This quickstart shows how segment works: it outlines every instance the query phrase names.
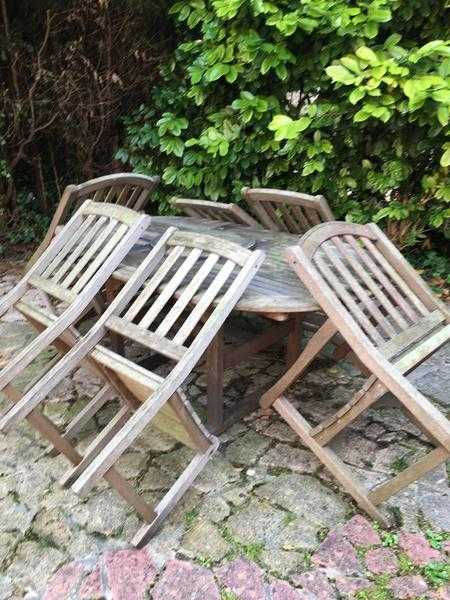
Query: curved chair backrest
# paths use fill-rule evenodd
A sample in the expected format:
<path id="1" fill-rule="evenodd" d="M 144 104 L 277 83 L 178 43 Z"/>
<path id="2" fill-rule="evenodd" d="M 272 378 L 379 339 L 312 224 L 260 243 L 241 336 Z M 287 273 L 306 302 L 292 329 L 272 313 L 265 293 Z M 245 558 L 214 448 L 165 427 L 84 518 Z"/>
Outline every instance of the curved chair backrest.
<path id="1" fill-rule="evenodd" d="M 291 191 L 263 188 L 246 188 L 242 190 L 243 197 L 252 213 L 265 228 L 270 230 L 298 234 L 303 234 L 316 225 L 325 222 L 334 220 L 334 216 L 324 196 L 315 196 Z"/>
<path id="2" fill-rule="evenodd" d="M 255 228 L 259 228 L 259 223 L 252 217 L 248 214 L 240 207 L 234 204 L 223 203 L 203 200 L 177 198 L 173 198 L 170 203 L 174 207 L 182 211 L 189 216 L 234 223 L 238 225 L 242 225 Z"/>
<path id="3" fill-rule="evenodd" d="M 18 306 L 28 290 L 34 289 L 44 293 L 46 297 L 63 302 L 63 310 L 51 326 L 21 350 L 0 373 L 0 391 L 7 385 L 46 348 L 67 329 L 75 324 L 114 271 L 145 230 L 150 225 L 150 216 L 140 214 L 125 207 L 90 201 L 85 201 L 17 285 L 0 300 L 0 316 L 13 306 Z"/>
<path id="4" fill-rule="evenodd" d="M 101 177 L 76 185 L 71 184 L 66 187 L 62 195 L 45 237 L 38 248 L 30 259 L 26 267 L 26 271 L 33 265 L 49 245 L 58 228 L 67 222 L 70 217 L 82 204 L 85 200 L 90 199 L 96 202 L 103 202 L 120 205 L 138 211 L 144 209 L 153 191 L 159 183 L 159 176 L 147 176 L 130 173 L 121 173 Z"/>
<path id="5" fill-rule="evenodd" d="M 329 316 L 335 315 L 337 322 L 362 336 L 381 351 L 384 357 L 390 359 L 409 344 L 417 342 L 449 319 L 448 311 L 436 299 L 419 276 L 402 255 L 375 224 L 364 225 L 336 222 L 331 222 L 315 227 L 303 236 L 298 247 L 289 248 L 290 260 L 308 287 L 312 286 L 314 295 Z"/>
<path id="6" fill-rule="evenodd" d="M 75 210 L 86 199 L 91 199 L 97 202 L 105 202 L 125 206 L 137 211 L 144 209 L 149 199 L 152 192 L 158 185 L 160 178 L 156 176 L 148 176 L 130 173 L 119 173 L 100 177 L 74 186 L 71 190 L 71 198 L 74 202 Z"/>

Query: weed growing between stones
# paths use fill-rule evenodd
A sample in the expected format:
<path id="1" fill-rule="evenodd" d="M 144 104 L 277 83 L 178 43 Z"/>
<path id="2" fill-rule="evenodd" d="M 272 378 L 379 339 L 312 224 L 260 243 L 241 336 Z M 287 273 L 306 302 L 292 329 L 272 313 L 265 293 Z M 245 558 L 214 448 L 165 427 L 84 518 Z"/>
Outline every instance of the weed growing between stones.
<path id="1" fill-rule="evenodd" d="M 437 550 L 442 550 L 443 542 L 450 539 L 450 532 L 436 532 L 430 529 L 425 531 L 425 536 L 429 543 L 431 547 Z"/>
<path id="2" fill-rule="evenodd" d="M 450 564 L 445 563 L 441 562 L 437 562 L 426 565 L 423 569 L 423 575 L 429 584 L 435 587 L 446 585 L 450 582 Z"/>
<path id="3" fill-rule="evenodd" d="M 256 542 L 246 544 L 241 542 L 234 537 L 228 529 L 225 526 L 221 531 L 223 537 L 227 543 L 232 547 L 226 556 L 227 559 L 232 560 L 238 556 L 244 557 L 252 561 L 258 562 L 264 549 L 264 544 Z"/>
<path id="4" fill-rule="evenodd" d="M 187 528 L 193 527 L 192 526 L 198 517 L 199 513 L 198 509 L 194 508 L 186 512 L 184 516 L 184 521 Z"/>
<path id="5" fill-rule="evenodd" d="M 357 600 L 392 600 L 393 597 L 389 589 L 389 585 L 390 579 L 389 575 L 381 575 L 376 577 L 374 582 L 374 586 L 365 590 L 360 591 L 356 593 L 355 598 Z"/>
<path id="6" fill-rule="evenodd" d="M 235 593 L 229 590 L 223 590 L 222 592 L 221 590 L 220 600 L 238 600 L 238 598 Z"/>

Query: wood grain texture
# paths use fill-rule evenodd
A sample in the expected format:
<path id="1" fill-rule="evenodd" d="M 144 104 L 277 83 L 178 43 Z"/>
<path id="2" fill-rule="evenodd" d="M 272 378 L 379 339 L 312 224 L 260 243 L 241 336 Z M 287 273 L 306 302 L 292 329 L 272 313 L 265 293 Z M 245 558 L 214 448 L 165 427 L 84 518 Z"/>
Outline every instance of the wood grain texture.
<path id="1" fill-rule="evenodd" d="M 229 223 L 223 223 L 184 217 L 152 217 L 152 236 L 163 233 L 169 226 L 180 228 L 180 235 L 185 232 L 194 232 L 237 244 L 244 248 L 246 252 L 252 247 L 265 251 L 265 261 L 237 303 L 236 310 L 261 314 L 280 320 L 285 320 L 287 314 L 318 311 L 319 307 L 305 287 L 286 262 L 283 254 L 287 248 L 298 242 L 298 235 L 250 229 Z M 127 281 L 142 261 L 145 254 L 146 248 L 136 247 L 128 256 L 120 268 L 115 272 L 114 277 L 123 282 Z"/>
<path id="2" fill-rule="evenodd" d="M 301 234 L 306 232 L 311 228 L 320 223 L 334 220 L 333 214 L 324 196 L 316 196 L 290 191 L 265 188 L 243 188 L 242 195 L 251 212 L 266 229 L 273 231 Z"/>
<path id="3" fill-rule="evenodd" d="M 49 227 L 43 240 L 26 265 L 25 270 L 28 271 L 49 245 L 56 234 L 58 229 L 68 221 L 69 216 L 77 210 L 86 199 L 93 198 L 97 201 L 117 204 L 138 211 L 143 210 L 150 198 L 152 193 L 159 183 L 160 179 L 156 176 L 147 176 L 129 173 L 120 173 L 101 177 L 76 185 L 68 185 L 64 190 Z"/>
<path id="4" fill-rule="evenodd" d="M 436 300 L 418 275 L 375 225 L 364 226 L 345 223 L 328 223 L 319 225 L 304 235 L 299 244 L 286 251 L 288 261 L 327 315 L 330 320 L 318 330 L 293 366 L 261 400 L 262 406 L 272 406 L 280 413 L 366 512 L 374 518 L 380 518 L 375 506 L 428 472 L 450 456 L 450 424 L 444 415 L 407 380 L 405 375 L 450 340 L 450 328 L 447 310 Z M 394 478 L 383 483 L 369 493 L 364 490 L 330 448 L 325 448 L 328 443 L 389 390 L 398 400 L 401 408 L 437 447 Z M 301 375 L 328 338 L 324 328 L 332 326 L 341 335 L 348 347 L 371 374 L 363 388 L 344 406 L 313 428 L 306 421 L 283 395 L 288 386 Z"/>

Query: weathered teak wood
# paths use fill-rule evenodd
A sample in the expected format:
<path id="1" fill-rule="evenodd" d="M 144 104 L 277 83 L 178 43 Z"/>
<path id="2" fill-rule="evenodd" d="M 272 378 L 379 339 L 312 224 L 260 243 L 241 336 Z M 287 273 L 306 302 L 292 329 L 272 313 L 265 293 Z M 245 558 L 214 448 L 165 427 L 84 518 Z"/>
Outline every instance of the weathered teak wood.
<path id="1" fill-rule="evenodd" d="M 417 274 L 376 225 L 363 226 L 344 223 L 328 223 L 319 225 L 303 236 L 300 243 L 287 251 L 287 260 L 328 316 L 328 320 L 313 337 L 301 355 L 285 375 L 260 399 L 263 407 L 273 406 L 291 425 L 310 448 L 331 471 L 362 508 L 375 519 L 386 521 L 376 506 L 450 457 L 450 423 L 404 376 L 450 340 L 450 316 L 445 306 L 438 301 Z M 429 438 L 437 448 L 395 477 L 367 493 L 351 476 L 335 453 L 326 446 L 334 437 L 389 390 L 400 402 L 401 407 Z M 344 406 L 313 429 L 283 395 L 284 391 L 305 369 L 334 332 L 339 332 L 353 352 L 372 374 L 362 389 Z"/>
<path id="2" fill-rule="evenodd" d="M 241 192 L 252 213 L 264 227 L 272 231 L 287 232 L 297 234 L 303 234 L 316 225 L 325 222 L 334 220 L 333 214 L 324 196 L 317 196 L 284 190 L 260 188 L 245 188 Z"/>
<path id="3" fill-rule="evenodd" d="M 127 207 L 137 211 L 143 210 L 150 198 L 153 191 L 157 186 L 160 180 L 156 175 L 151 177 L 129 173 L 120 173 L 101 177 L 76 185 L 68 185 L 63 193 L 47 232 L 43 240 L 28 262 L 26 270 L 32 266 L 49 245 L 51 241 L 68 219 L 86 199 L 92 199 L 96 202 L 103 202 Z"/>
<path id="4" fill-rule="evenodd" d="M 80 318 L 96 294 L 149 224 L 150 218 L 123 207 L 118 211 L 113 207 L 113 217 L 106 216 L 109 205 L 102 205 L 102 214 L 98 215 L 98 204 L 91 201 L 86 201 L 39 259 L 17 285 L 0 302 L 0 315 L 18 304 L 26 305 L 22 298 L 29 289 L 37 289 L 44 292 L 50 296 L 66 303 L 61 315 L 57 318 L 13 358 L 9 362 L 0 373 L 0 391 L 9 384 L 44 350 L 56 340 L 72 325 Z M 76 276 L 59 282 L 56 276 L 63 265 L 69 277 L 78 267 L 74 258 L 78 244 L 83 243 L 83 236 L 88 235 L 92 229 L 98 230 L 101 242 L 97 247 L 98 253 L 90 257 L 82 274 L 77 272 Z M 15 415 L 17 404 L 3 415 L 0 421 L 0 430 L 5 430 L 19 420 Z M 26 392 L 24 398 L 34 394 L 42 386 L 40 381 Z M 100 233 L 106 229 L 110 236 L 105 240 Z"/>
<path id="5" fill-rule="evenodd" d="M 235 244 L 202 235 L 192 235 L 169 229 L 162 236 L 112 303 L 84 337 L 77 339 L 70 350 L 48 371 L 32 389 L 16 402 L 10 413 L 10 420 L 27 419 L 37 411 L 40 404 L 54 387 L 85 359 L 94 360 L 108 380 L 112 372 L 139 405 L 122 405 L 117 414 L 91 444 L 83 457 L 73 455 L 71 461 L 74 465 L 64 478 L 64 485 L 71 485 L 76 493 L 84 494 L 103 476 L 134 506 L 147 522 L 134 540 L 137 545 L 142 545 L 157 528 L 218 447 L 218 440 L 207 432 L 180 388 L 217 333 L 264 259 L 264 254 L 261 250 L 250 251 Z M 162 429 L 195 450 L 196 455 L 187 468 L 156 508 L 149 507 L 118 474 L 114 467 L 125 451 L 150 423 Z M 165 379 L 99 344 L 110 331 L 142 344 L 154 352 L 170 356 L 174 365 Z M 73 422 L 67 433 L 56 440 L 60 447 L 70 445 L 69 439 L 74 427 Z M 92 401 L 91 413 L 102 400 L 96 396 Z"/>
<path id="6" fill-rule="evenodd" d="M 235 204 L 232 204 L 195 199 L 173 198 L 170 202 L 173 207 L 183 212 L 189 216 L 221 221 L 256 228 L 260 227 L 259 223 L 244 210 Z"/>
<path id="7" fill-rule="evenodd" d="M 181 230 L 233 242 L 248 249 L 263 249 L 266 257 L 263 264 L 248 286 L 236 305 L 238 311 L 260 314 L 277 321 L 286 321 L 290 314 L 319 311 L 319 307 L 309 292 L 289 266 L 284 257 L 285 250 L 299 241 L 297 235 L 252 228 L 195 218 L 167 216 L 152 216 L 151 234 L 153 239 L 156 234 L 162 234 L 169 226 L 175 226 Z M 134 250 L 129 254 L 121 267 L 114 274 L 114 278 L 124 283 L 131 277 L 135 269 L 140 265 L 148 249 L 144 248 Z"/>

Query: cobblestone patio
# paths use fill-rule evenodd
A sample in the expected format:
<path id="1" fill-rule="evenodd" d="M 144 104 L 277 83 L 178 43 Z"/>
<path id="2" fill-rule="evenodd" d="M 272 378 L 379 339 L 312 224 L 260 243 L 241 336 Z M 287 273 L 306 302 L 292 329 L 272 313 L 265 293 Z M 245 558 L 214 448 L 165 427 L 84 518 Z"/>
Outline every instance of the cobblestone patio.
<path id="1" fill-rule="evenodd" d="M 389 533 L 376 531 L 358 512 L 352 501 L 339 490 L 331 476 L 320 465 L 311 452 L 302 447 L 290 428 L 275 416 L 256 412 L 221 435 L 222 446 L 158 534 L 143 551 L 130 550 L 128 542 L 140 523 L 130 508 L 104 484 L 82 499 L 59 486 L 58 480 L 68 465 L 63 457 L 50 458 L 44 442 L 25 424 L 6 436 L 0 436 L 0 600 L 15 598 L 71 599 L 92 598 L 176 600 L 296 600 L 350 597 L 358 592 L 360 598 L 450 598 L 450 589 L 445 590 L 445 579 L 433 578 L 433 572 L 444 573 L 444 568 L 425 565 L 447 562 L 448 543 L 442 533 L 450 531 L 450 500 L 448 474 L 443 466 L 391 499 L 387 506 L 396 527 Z M 421 433 L 387 400 L 361 417 L 338 441 L 341 458 L 371 486 L 400 470 L 429 448 Z M 158 499 L 190 457 L 189 451 L 155 430 L 149 430 L 121 460 L 121 472 L 138 486 L 148 500 Z M 363 380 L 349 363 L 335 364 L 326 356 L 314 363 L 308 374 L 289 394 L 313 423 L 322 419 L 329 410 L 347 401 Z M 98 389 L 100 384 L 82 368 L 55 390 L 45 410 L 59 424 L 64 426 Z M 282 371 L 281 348 L 275 348 L 228 375 L 227 384 L 228 397 L 238 400 L 245 392 L 275 379 Z M 446 414 L 450 403 L 450 350 L 448 346 L 410 376 L 419 388 Z M 7 314 L 0 322 L 0 365 L 33 334 L 31 328 L 16 314 Z M 190 380 L 188 394 L 200 412 L 204 411 L 205 377 L 199 369 Z M 84 448 L 112 413 L 108 405 L 84 433 L 80 446 Z M 7 292 L 19 275 L 14 268 L 0 278 L 0 294 Z M 37 363 L 27 376 L 40 367 Z"/>

